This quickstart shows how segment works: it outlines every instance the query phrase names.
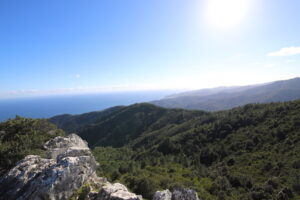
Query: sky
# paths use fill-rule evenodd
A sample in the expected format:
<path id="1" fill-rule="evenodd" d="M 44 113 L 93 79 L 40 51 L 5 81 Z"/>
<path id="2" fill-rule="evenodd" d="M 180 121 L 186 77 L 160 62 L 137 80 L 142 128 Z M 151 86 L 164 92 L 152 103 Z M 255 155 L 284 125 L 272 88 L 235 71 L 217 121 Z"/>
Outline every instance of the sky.
<path id="1" fill-rule="evenodd" d="M 292 78 L 300 76 L 300 0 L 148 0 L 42 0 L 0 0 L 0 98 L 77 93 L 170 89 L 196 89 L 222 86 L 245 85 Z"/>

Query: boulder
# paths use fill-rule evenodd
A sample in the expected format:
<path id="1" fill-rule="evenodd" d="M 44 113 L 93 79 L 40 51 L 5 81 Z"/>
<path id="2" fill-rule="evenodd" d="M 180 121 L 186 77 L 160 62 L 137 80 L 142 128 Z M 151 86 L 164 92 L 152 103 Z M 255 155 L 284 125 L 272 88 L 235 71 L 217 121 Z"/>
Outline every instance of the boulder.
<path id="1" fill-rule="evenodd" d="M 97 200 L 142 200 L 142 197 L 133 193 L 129 192 L 127 188 L 123 185 L 119 183 L 111 184 L 112 183 L 107 183 L 107 184 L 103 186 L 99 193 L 97 197 Z"/>
<path id="2" fill-rule="evenodd" d="M 196 192 L 197 191 L 195 191 L 191 189 L 182 189 L 178 190 L 174 190 L 172 193 L 172 200 L 199 200 L 198 196 Z"/>
<path id="3" fill-rule="evenodd" d="M 60 155 L 67 152 L 68 150 L 75 149 L 86 151 L 90 152 L 90 151 L 86 142 L 79 137 L 79 136 L 75 134 L 71 134 L 66 137 L 63 137 L 59 136 L 45 143 L 44 147 L 47 151 L 46 152 L 46 157 L 50 159 L 56 159 L 58 155 Z"/>
<path id="4" fill-rule="evenodd" d="M 19 199 L 17 200 L 34 199 L 36 200 L 45 199 L 55 200 L 60 199 L 67 199 L 72 195 L 74 191 L 81 187 L 85 182 L 90 180 L 95 175 L 95 171 L 98 165 L 86 144 L 80 137 L 74 134 L 72 134 L 66 137 L 57 137 L 49 141 L 45 145 L 46 151 L 46 158 L 31 155 L 27 156 L 5 175 L 0 180 L 0 199 Z"/>
<path id="5" fill-rule="evenodd" d="M 194 190 L 190 189 L 174 189 L 172 193 L 168 190 L 158 191 L 154 194 L 153 199 L 154 200 L 199 200 L 197 193 Z"/>
<path id="6" fill-rule="evenodd" d="M 20 199 L 25 199 L 26 195 L 27 191 L 31 187 L 29 185 L 35 181 L 44 170 L 55 164 L 55 161 L 53 160 L 44 159 L 39 156 L 28 155 L 24 159 L 17 163 L 16 167 L 15 167 L 7 173 L 4 177 L 0 179 L 0 199 L 15 199 L 19 197 L 20 197 Z M 25 198 L 21 198 L 24 194 Z"/>
<path id="7" fill-rule="evenodd" d="M 85 141 L 75 134 L 71 134 L 66 137 L 57 137 L 45 143 L 46 155 L 44 159 L 40 156 L 32 155 L 27 156 L 16 164 L 17 165 L 0 179 L 0 200 L 25 200 L 29 199 L 36 200 L 66 200 L 70 198 L 74 199 L 83 198 L 86 200 L 142 200 L 142 197 L 133 193 L 129 192 L 125 186 L 119 183 L 111 184 L 104 178 L 98 177 L 95 172 L 98 165 L 93 156 Z"/>
<path id="8" fill-rule="evenodd" d="M 172 196 L 172 193 L 167 189 L 168 190 L 158 191 L 156 192 L 153 197 L 153 200 L 171 200 Z"/>

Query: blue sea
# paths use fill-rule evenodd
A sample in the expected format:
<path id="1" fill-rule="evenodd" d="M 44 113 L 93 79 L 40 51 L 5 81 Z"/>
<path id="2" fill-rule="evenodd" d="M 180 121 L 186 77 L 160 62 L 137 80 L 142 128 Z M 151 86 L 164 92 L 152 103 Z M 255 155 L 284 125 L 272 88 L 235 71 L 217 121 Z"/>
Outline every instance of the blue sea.
<path id="1" fill-rule="evenodd" d="M 102 110 L 107 108 L 119 105 L 128 105 L 136 103 L 144 102 L 148 102 L 154 100 L 160 99 L 166 96 L 174 93 L 175 91 L 169 91 L 154 91 L 132 92 L 118 92 L 112 93 L 90 94 L 72 95 L 44 97 L 11 99 L 0 100 L 0 121 L 4 121 L 10 118 L 13 118 L 17 115 L 24 117 L 37 118 L 48 118 L 56 115 L 63 114 L 79 114 L 87 112 L 96 111 Z"/>

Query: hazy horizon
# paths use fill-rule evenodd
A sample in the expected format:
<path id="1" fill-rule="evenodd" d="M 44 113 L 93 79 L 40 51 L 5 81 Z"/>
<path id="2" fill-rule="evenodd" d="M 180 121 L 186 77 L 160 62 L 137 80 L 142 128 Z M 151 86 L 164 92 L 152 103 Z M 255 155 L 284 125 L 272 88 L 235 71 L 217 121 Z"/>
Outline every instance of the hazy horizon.
<path id="1" fill-rule="evenodd" d="M 13 118 L 17 115 L 24 117 L 37 118 L 47 118 L 62 114 L 80 114 L 88 112 L 99 111 L 112 107 L 117 106 L 125 106 L 136 103 L 148 102 L 154 100 L 160 99 L 167 95 L 174 93 L 176 91 L 169 91 L 140 91 L 109 93 L 91 94 L 71 95 L 73 94 L 65 95 L 61 95 L 51 96 L 18 98 L 10 99 L 0 99 L 0 122 L 8 119 Z"/>
<path id="2" fill-rule="evenodd" d="M 33 100 L 46 98 L 67 97 L 72 97 L 72 96 L 76 97 L 94 95 L 110 95 L 119 94 L 142 93 L 162 93 L 166 95 L 161 97 L 166 97 L 169 95 L 199 90 L 202 90 L 218 88 L 222 88 L 239 87 L 256 85 L 267 84 L 272 83 L 278 81 L 288 80 L 298 78 L 300 77 L 291 77 L 291 78 L 258 83 L 242 85 L 221 85 L 213 87 L 209 87 L 199 88 L 195 86 L 194 88 L 177 88 L 161 89 L 157 88 L 145 89 L 141 89 L 133 90 L 135 89 L 128 90 L 124 90 L 120 89 L 116 90 L 115 88 L 110 90 L 105 88 L 106 89 L 100 88 L 74 88 L 60 89 L 49 91 L 15 91 L 14 93 L 10 92 L 5 95 L 7 96 L 0 97 L 0 101 L 15 100 L 27 100 L 33 99 Z"/>

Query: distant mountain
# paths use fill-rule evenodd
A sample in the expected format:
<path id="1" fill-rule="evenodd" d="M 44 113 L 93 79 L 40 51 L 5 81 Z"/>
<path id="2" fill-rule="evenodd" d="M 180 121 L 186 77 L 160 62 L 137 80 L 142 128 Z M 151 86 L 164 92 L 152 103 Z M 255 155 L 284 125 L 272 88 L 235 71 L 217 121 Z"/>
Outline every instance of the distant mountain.
<path id="1" fill-rule="evenodd" d="M 209 89 L 205 89 L 185 92 L 168 96 L 163 99 L 150 102 L 152 104 L 168 108 L 179 108 L 200 110 L 211 111 L 224 110 L 243 105 L 251 103 L 258 103 L 281 102 L 286 101 L 295 100 L 300 98 L 300 78 L 294 78 L 294 79 L 279 81 L 268 83 L 263 84 L 246 86 L 228 87 L 222 87 Z"/>

